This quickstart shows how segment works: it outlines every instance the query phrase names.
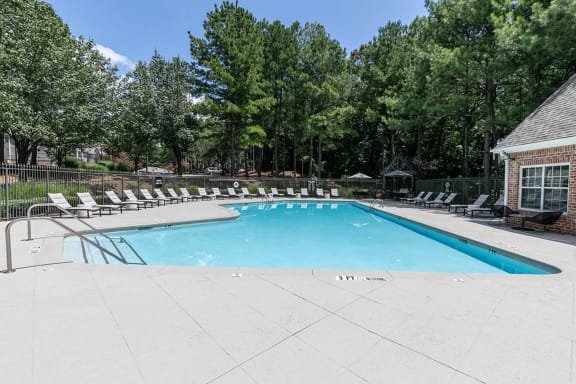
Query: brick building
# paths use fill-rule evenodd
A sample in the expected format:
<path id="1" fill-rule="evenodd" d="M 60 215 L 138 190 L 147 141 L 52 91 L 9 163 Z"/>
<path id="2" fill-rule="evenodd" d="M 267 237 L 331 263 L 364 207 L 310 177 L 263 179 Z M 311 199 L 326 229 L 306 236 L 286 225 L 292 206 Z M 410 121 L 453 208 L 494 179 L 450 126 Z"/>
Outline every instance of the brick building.
<path id="1" fill-rule="evenodd" d="M 564 211 L 564 215 L 551 227 L 552 230 L 576 234 L 576 75 L 574 75 L 545 101 L 491 151 L 505 161 L 505 197 L 506 205 L 528 215 L 547 210 Z"/>

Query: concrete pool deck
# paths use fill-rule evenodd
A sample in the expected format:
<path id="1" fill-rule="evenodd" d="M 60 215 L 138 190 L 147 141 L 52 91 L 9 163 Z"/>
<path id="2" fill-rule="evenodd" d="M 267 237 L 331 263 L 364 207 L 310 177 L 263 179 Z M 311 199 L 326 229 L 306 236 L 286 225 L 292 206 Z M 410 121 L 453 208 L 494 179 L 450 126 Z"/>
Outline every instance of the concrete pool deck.
<path id="1" fill-rule="evenodd" d="M 562 272 L 554 275 L 508 275 L 379 271 L 346 271 L 184 267 L 85 265 L 66 262 L 62 257 L 62 229 L 46 221 L 33 221 L 33 241 L 26 241 L 26 223 L 15 223 L 11 234 L 16 273 L 0 274 L 0 373 L 2 383 L 124 383 L 215 383 L 219 384 L 320 383 L 440 383 L 444 384 L 501 383 L 535 383 L 576 384 L 576 237 L 537 231 L 532 233 L 513 231 L 495 219 L 462 217 L 443 211 L 389 203 L 379 209 L 562 268 Z M 101 229 L 231 217 L 232 213 L 211 200 L 91 218 L 87 222 Z M 337 274 L 386 278 L 382 280 L 337 280 Z M 0 270 L 6 269 L 5 250 L 0 259 Z M 69 218 L 62 221 L 79 229 L 78 223 Z"/>

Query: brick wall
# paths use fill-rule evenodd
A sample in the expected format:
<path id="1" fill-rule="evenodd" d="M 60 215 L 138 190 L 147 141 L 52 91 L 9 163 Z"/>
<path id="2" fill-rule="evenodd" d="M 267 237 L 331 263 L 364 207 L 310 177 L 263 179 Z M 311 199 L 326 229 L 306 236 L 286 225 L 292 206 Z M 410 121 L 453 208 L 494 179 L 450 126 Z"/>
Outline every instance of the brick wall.
<path id="1" fill-rule="evenodd" d="M 570 163 L 569 193 L 568 202 L 568 213 L 560 218 L 553 226 L 546 226 L 546 229 L 554 231 L 576 234 L 576 145 L 565 146 L 538 150 L 516 153 L 514 159 L 509 161 L 508 192 L 508 205 L 512 208 L 517 209 L 519 205 L 519 187 L 521 167 L 526 166 L 543 165 L 563 163 Z M 536 228 L 543 227 L 533 223 L 526 222 L 526 226 L 531 226 Z M 534 214 L 534 212 L 527 211 L 520 213 Z"/>

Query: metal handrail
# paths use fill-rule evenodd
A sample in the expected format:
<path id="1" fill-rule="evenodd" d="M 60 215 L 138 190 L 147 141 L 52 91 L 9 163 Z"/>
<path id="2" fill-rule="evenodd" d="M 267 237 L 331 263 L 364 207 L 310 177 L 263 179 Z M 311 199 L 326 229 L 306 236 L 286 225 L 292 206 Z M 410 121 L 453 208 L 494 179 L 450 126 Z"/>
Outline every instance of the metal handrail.
<path id="1" fill-rule="evenodd" d="M 12 267 L 11 243 L 10 230 L 13 225 L 18 222 L 22 221 L 43 220 L 47 220 L 52 222 L 60 226 L 70 232 L 79 237 L 83 240 L 122 263 L 127 264 L 125 257 L 116 255 L 80 233 L 68 226 L 53 218 L 49 217 L 29 217 L 25 218 L 16 219 L 10 222 L 5 228 L 7 268 L 3 273 L 10 273 L 16 271 Z"/>
<path id="2" fill-rule="evenodd" d="M 73 215 L 71 212 L 57 204 L 51 203 L 43 203 L 41 204 L 34 204 L 28 208 L 26 218 L 15 219 L 7 225 L 5 229 L 6 245 L 7 269 L 4 273 L 8 273 L 16 271 L 12 267 L 11 244 L 10 229 L 14 223 L 26 220 L 27 222 L 27 232 L 28 236 L 27 241 L 32 240 L 31 225 L 31 221 L 36 220 L 49 220 L 64 228 L 87 242 L 121 262 L 127 264 L 126 260 L 119 249 L 115 247 L 119 254 L 120 255 L 116 255 L 104 248 L 95 242 L 89 239 L 75 230 L 52 218 L 46 217 L 32 217 L 31 214 L 33 209 L 39 207 L 55 207 L 75 219 L 79 221 L 91 229 L 107 239 L 111 240 L 109 236 L 99 230 L 85 221 Z"/>
<path id="3" fill-rule="evenodd" d="M 118 252 L 118 253 L 125 262 L 126 260 L 122 253 L 116 246 L 108 235 L 93 226 L 87 222 L 76 216 L 66 209 L 57 204 L 53 203 L 38 203 L 40 204 L 35 204 L 29 207 L 27 211 L 27 217 L 32 218 L 31 214 L 33 209 L 37 207 L 55 207 L 83 224 L 92 230 L 105 238 L 111 242 Z M 28 237 L 26 240 L 28 241 L 32 240 L 31 227 L 31 223 L 29 220 L 27 225 L 28 229 Z"/>

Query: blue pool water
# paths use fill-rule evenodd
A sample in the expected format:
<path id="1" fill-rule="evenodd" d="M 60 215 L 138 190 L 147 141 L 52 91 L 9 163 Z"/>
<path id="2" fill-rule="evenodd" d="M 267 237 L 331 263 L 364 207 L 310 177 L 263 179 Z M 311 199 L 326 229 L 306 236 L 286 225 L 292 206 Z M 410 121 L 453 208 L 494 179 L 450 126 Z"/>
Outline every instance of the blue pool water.
<path id="1" fill-rule="evenodd" d="M 242 204 L 226 206 L 240 213 L 239 219 L 197 224 L 177 225 L 108 233 L 110 238 L 131 262 L 138 263 L 136 258 L 130 256 L 132 246 L 147 264 L 158 265 L 222 266 L 245 267 L 330 269 L 345 270 L 393 270 L 447 272 L 504 273 L 541 274 L 559 272 L 552 267 L 519 257 L 506 257 L 491 250 L 472 245 L 465 240 L 448 236 L 400 218 L 382 213 L 354 203 L 314 202 L 283 202 L 263 204 Z M 66 239 L 65 252 L 68 257 L 81 262 L 82 258 L 78 238 Z M 87 246 L 90 262 L 103 263 L 100 251 Z M 99 241 L 111 249 L 110 241 L 100 237 Z"/>

